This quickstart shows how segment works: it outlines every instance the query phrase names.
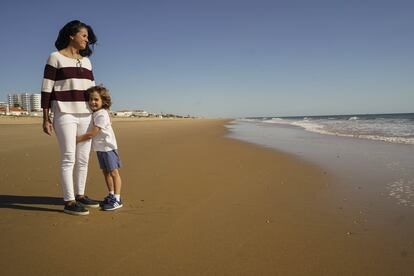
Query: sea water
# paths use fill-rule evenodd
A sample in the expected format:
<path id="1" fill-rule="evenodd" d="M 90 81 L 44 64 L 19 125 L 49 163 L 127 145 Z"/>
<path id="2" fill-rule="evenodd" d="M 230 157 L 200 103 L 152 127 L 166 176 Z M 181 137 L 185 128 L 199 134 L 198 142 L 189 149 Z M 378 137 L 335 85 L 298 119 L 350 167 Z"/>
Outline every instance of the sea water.
<path id="1" fill-rule="evenodd" d="M 394 203 L 401 206 L 414 207 L 414 113 L 407 114 L 382 114 L 286 117 L 261 117 L 237 119 L 227 126 L 230 131 L 229 137 L 272 148 L 292 154 L 326 168 L 328 172 L 340 177 L 347 185 L 367 188 L 371 193 L 384 194 Z"/>
<path id="2" fill-rule="evenodd" d="M 342 136 L 383 141 L 394 143 L 410 144 L 414 145 L 414 113 L 407 113 L 403 114 L 378 114 L 356 115 L 311 116 L 295 117 L 265 117 L 241 119 L 242 121 L 257 122 L 267 124 L 283 124 L 297 126 L 301 127 L 306 130 L 312 132 L 330 135 Z"/>

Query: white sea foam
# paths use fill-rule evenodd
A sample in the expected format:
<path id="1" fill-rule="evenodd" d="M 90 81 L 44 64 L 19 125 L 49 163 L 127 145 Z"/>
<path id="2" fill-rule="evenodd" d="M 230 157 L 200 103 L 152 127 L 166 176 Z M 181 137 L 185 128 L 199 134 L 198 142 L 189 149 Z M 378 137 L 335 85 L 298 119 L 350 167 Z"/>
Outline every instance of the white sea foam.
<path id="1" fill-rule="evenodd" d="M 255 119 L 245 118 L 241 118 L 243 119 L 239 119 L 236 121 L 247 122 L 260 122 L 263 120 L 261 119 Z"/>
<path id="2" fill-rule="evenodd" d="M 397 203 L 401 205 L 414 207 L 414 180 L 412 179 L 407 179 L 401 178 L 389 184 L 388 183 L 387 187 L 389 191 L 389 196 L 397 200 Z"/>
<path id="3" fill-rule="evenodd" d="M 324 134 L 331 134 L 325 130 L 324 127 L 324 126 L 312 121 L 303 119 L 305 120 L 301 121 L 297 121 L 291 122 L 291 125 L 298 126 L 303 128 L 306 130 L 313 132 Z"/>
<path id="4" fill-rule="evenodd" d="M 392 143 L 409 144 L 414 144 L 414 137 L 394 136 L 387 136 L 383 134 L 365 134 L 363 129 L 359 129 L 356 127 L 353 128 L 349 126 L 336 127 L 330 127 L 324 124 L 319 123 L 314 121 L 296 121 L 291 123 L 292 125 L 299 126 L 305 129 L 305 130 L 321 134 L 349 137 L 367 139 L 388 142 Z M 368 133 L 370 131 L 366 130 L 364 131 Z M 372 129 L 376 128 L 370 128 L 373 133 Z"/>
<path id="5" fill-rule="evenodd" d="M 291 123 L 287 120 L 286 120 L 279 118 L 276 117 L 274 118 L 267 119 L 262 121 L 263 123 L 278 124 L 289 124 Z"/>
<path id="6" fill-rule="evenodd" d="M 360 116 L 343 117 L 345 116 L 317 118 L 319 117 L 287 118 L 280 118 L 278 117 L 249 120 L 249 122 L 256 122 L 272 124 L 282 124 L 300 127 L 308 131 L 321 134 L 366 139 L 393 143 L 408 144 L 414 144 L 414 123 L 412 119 L 406 118 L 385 118 L 377 117 L 367 118 L 362 115 Z"/>

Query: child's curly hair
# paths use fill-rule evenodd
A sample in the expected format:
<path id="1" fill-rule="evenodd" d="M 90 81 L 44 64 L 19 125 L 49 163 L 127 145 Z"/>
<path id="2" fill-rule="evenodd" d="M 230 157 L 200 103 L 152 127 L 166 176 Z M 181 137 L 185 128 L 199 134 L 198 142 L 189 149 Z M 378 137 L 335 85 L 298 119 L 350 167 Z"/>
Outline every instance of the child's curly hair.
<path id="1" fill-rule="evenodd" d="M 102 100 L 102 108 L 107 109 L 109 109 L 112 104 L 111 102 L 111 98 L 109 92 L 109 90 L 102 85 L 97 85 L 99 86 L 93 86 L 86 90 L 86 93 L 89 97 L 91 93 L 96 92 L 99 94 Z"/>

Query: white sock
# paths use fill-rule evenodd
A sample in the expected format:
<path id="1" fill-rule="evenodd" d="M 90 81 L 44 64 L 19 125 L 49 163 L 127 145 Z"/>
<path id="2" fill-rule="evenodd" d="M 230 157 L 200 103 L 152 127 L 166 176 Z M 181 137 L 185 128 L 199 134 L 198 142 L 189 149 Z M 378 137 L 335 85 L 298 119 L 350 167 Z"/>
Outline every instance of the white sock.
<path id="1" fill-rule="evenodd" d="M 109 191 L 110 196 L 111 195 L 114 195 L 114 191 Z"/>
<path id="2" fill-rule="evenodd" d="M 120 201 L 120 194 L 114 194 L 115 197 L 117 201 Z"/>

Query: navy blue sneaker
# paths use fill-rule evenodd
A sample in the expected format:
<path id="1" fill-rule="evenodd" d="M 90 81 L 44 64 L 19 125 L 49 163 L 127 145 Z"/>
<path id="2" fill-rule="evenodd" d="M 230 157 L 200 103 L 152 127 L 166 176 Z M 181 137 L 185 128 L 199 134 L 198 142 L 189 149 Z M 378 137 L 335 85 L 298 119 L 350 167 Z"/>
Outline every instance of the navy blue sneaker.
<path id="1" fill-rule="evenodd" d="M 121 198 L 118 202 L 114 196 L 113 198 L 111 198 L 108 204 L 104 204 L 103 206 L 103 210 L 106 211 L 112 211 L 120 208 L 124 206 L 123 205 Z"/>
<path id="2" fill-rule="evenodd" d="M 76 215 L 88 215 L 89 213 L 89 211 L 82 206 L 82 205 L 77 202 L 76 203 L 68 204 L 66 204 L 64 208 L 64 212 L 69 214 Z"/>
<path id="3" fill-rule="evenodd" d="M 105 204 L 110 204 L 111 200 L 114 199 L 115 199 L 115 198 L 114 194 L 111 194 L 111 193 L 107 195 L 104 199 L 101 204 L 102 208 Z"/>
<path id="4" fill-rule="evenodd" d="M 85 207 L 98 208 L 99 206 L 99 202 L 92 200 L 87 196 L 77 196 L 76 199 L 76 201 L 83 205 Z"/>

